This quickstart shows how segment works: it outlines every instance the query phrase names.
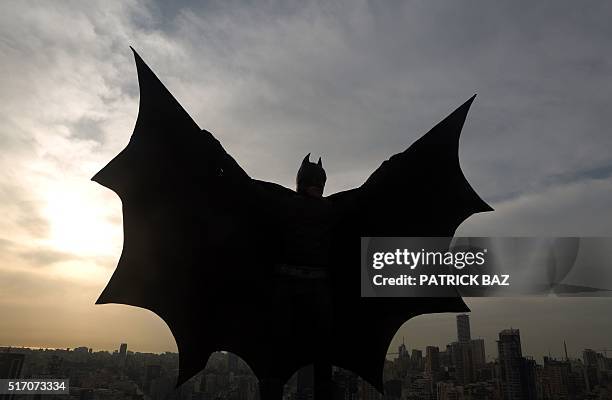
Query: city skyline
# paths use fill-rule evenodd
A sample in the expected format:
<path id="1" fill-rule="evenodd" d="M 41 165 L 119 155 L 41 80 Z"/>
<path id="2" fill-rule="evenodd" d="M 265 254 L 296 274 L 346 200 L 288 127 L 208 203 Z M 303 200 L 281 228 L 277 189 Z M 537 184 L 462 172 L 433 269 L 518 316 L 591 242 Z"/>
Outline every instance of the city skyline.
<path id="1" fill-rule="evenodd" d="M 469 338 L 465 333 L 470 329 L 469 316 L 460 313 L 456 318 L 456 338 L 442 350 L 434 346 L 428 346 L 425 352 L 414 349 L 410 352 L 403 342 L 393 359 L 387 360 L 384 370 L 384 395 L 379 394 L 371 385 L 349 371 L 334 367 L 334 392 L 342 398 L 353 400 L 398 400 L 415 398 L 421 400 L 448 400 L 462 398 L 469 400 L 543 400 L 609 398 L 612 393 L 612 357 L 586 347 L 578 359 L 545 357 L 540 364 L 522 352 L 520 328 L 508 328 L 498 331 L 497 356 L 494 362 L 488 362 L 478 355 L 478 339 Z M 213 353 L 205 368 L 176 389 L 172 382 L 178 377 L 178 353 L 152 354 L 129 351 L 127 343 L 120 343 L 112 354 L 105 352 L 93 352 L 91 348 L 81 347 L 72 349 L 42 350 L 0 348 L 0 377 L 17 378 L 42 377 L 70 379 L 70 396 L 89 399 L 97 393 L 113 393 L 113 399 L 125 398 L 134 399 L 174 399 L 205 400 L 211 397 L 232 400 L 259 400 L 257 379 L 248 364 L 232 353 Z M 312 367 L 303 367 L 285 383 L 284 400 L 311 400 L 313 392 Z"/>
<path id="2" fill-rule="evenodd" d="M 467 329 L 475 335 L 470 335 L 470 340 L 484 340 L 486 347 L 486 362 L 494 361 L 497 347 L 497 341 L 496 337 L 500 331 L 506 330 L 521 329 L 516 326 L 497 327 L 496 336 L 484 338 L 475 331 L 469 318 L 471 314 L 461 313 L 444 315 L 451 320 L 455 328 L 455 336 L 449 335 L 444 342 L 428 343 L 420 347 L 412 345 L 409 341 L 406 341 L 406 336 L 400 336 L 402 330 L 398 331 L 391 343 L 386 358 L 391 359 L 398 354 L 397 350 L 401 345 L 410 353 L 411 350 L 417 350 L 421 351 L 425 354 L 427 347 L 434 346 L 440 349 L 441 351 L 454 342 L 461 343 L 459 333 L 457 318 L 461 316 L 468 316 Z M 167 353 L 178 354 L 177 350 L 148 351 L 128 346 L 128 342 L 121 342 L 111 347 L 101 348 L 87 345 L 87 343 L 78 343 L 71 346 L 57 347 L 45 347 L 9 344 L 0 343 L 0 348 L 12 348 L 17 349 L 22 348 L 48 350 L 72 350 L 80 348 L 86 348 L 96 352 L 100 351 L 112 353 L 121 353 L 124 344 L 126 352 L 150 354 L 162 354 Z M 564 359 L 566 354 L 571 355 L 570 359 L 580 359 L 584 350 L 589 349 L 606 354 L 609 352 L 612 353 L 612 346 L 607 346 L 603 348 L 587 343 L 577 343 L 570 346 L 571 351 L 568 351 L 566 342 L 564 339 L 553 351 L 532 353 L 523 351 L 523 355 L 537 360 L 542 360 L 547 357 L 551 357 L 557 359 Z M 522 334 L 524 335 L 530 333 L 523 329 Z M 226 352 L 222 348 L 218 352 Z M 248 359 L 243 361 L 248 364 Z M 399 342 L 401 344 L 394 347 Z"/>

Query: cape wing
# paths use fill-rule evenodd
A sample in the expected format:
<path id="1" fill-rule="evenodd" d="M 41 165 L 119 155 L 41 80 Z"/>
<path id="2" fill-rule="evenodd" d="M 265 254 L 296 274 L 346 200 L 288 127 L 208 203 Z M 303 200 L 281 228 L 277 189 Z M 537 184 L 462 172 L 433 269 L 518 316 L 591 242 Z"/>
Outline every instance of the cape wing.
<path id="1" fill-rule="evenodd" d="M 209 132 L 201 130 L 135 51 L 140 91 L 139 115 L 130 142 L 113 160 L 94 176 L 93 180 L 114 191 L 122 200 L 124 235 L 124 246 L 116 269 L 96 304 L 119 303 L 148 309 L 163 319 L 170 329 L 177 343 L 180 358 L 178 384 L 182 383 L 204 368 L 211 353 L 220 350 L 230 351 L 245 359 L 260 379 L 273 378 L 285 380 L 301 366 L 308 363 L 307 350 L 286 351 L 287 341 L 305 339 L 283 337 L 274 300 L 271 295 L 269 273 L 279 251 L 275 246 L 277 212 L 274 208 L 274 199 L 294 193 L 276 184 L 252 180 L 229 155 Z"/>
<path id="2" fill-rule="evenodd" d="M 452 237 L 458 226 L 472 214 L 493 210 L 475 192 L 467 181 L 460 168 L 458 154 L 459 137 L 468 111 L 474 97 L 472 97 L 403 152 L 393 156 L 378 168 L 361 187 L 329 196 L 341 217 L 334 234 L 333 261 L 334 330 L 333 363 L 355 372 L 382 391 L 382 371 L 389 343 L 401 325 L 411 318 L 423 314 L 441 312 L 463 312 L 469 310 L 459 295 L 454 297 L 408 298 L 360 298 L 359 248 L 360 237 L 403 237 Z"/>

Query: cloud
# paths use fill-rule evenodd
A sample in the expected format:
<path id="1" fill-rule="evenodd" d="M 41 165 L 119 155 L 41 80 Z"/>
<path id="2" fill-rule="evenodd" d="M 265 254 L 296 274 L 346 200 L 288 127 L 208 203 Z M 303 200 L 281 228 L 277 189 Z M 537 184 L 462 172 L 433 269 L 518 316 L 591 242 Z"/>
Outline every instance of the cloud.
<path id="1" fill-rule="evenodd" d="M 56 262 L 74 259 L 73 255 L 62 252 L 46 249 L 34 249 L 22 252 L 20 255 L 29 265 L 34 266 L 47 266 L 56 263 Z"/>
<path id="2" fill-rule="evenodd" d="M 5 217 L 0 223 L 3 233 L 9 237 L 19 236 L 21 234 L 33 237 L 40 237 L 45 235 L 48 231 L 48 224 L 40 212 L 40 206 L 37 202 L 36 197 L 31 194 L 27 189 L 8 179 L 4 182 L 0 183 L 0 197 L 4 200 L 0 204 L 0 209 Z"/>
<path id="3" fill-rule="evenodd" d="M 610 236 L 612 232 L 612 215 L 609 210 L 612 203 L 612 176 L 604 179 L 591 179 L 575 179 L 567 183 L 545 186 L 541 191 L 519 194 L 512 198 L 495 204 L 495 212 L 474 215 L 459 228 L 457 235 L 466 236 Z"/>
<path id="4" fill-rule="evenodd" d="M 291 186 L 300 161 L 307 152 L 323 156 L 328 175 L 328 193 L 360 185 L 383 160 L 407 146 L 473 94 L 479 93 L 464 128 L 460 152 L 463 171 L 483 198 L 494 203 L 497 212 L 470 218 L 461 232 L 507 234 L 609 234 L 610 174 L 612 140 L 608 120 L 612 75 L 609 48 L 611 4 L 599 0 L 586 8 L 568 0 L 551 3 L 462 1 L 449 3 L 341 1 L 330 3 L 314 1 L 275 2 L 167 2 L 163 1 L 11 2 L 0 5 L 0 150 L 0 192 L 2 272 L 18 270 L 24 280 L 59 277 L 53 286 L 66 293 L 78 287 L 92 300 L 108 278 L 122 248 L 121 207 L 115 195 L 88 180 L 127 144 L 139 107 L 136 73 L 129 45 L 134 47 L 201 126 L 214 132 L 226 148 L 252 176 Z M 0 304 L 3 315 L 8 306 Z"/>
<path id="5" fill-rule="evenodd" d="M 298 161 L 308 151 L 323 153 L 330 176 L 329 184 L 332 191 L 360 184 L 384 159 L 408 145 L 476 91 L 479 95 L 466 125 L 460 153 L 467 174 L 486 198 L 498 199 L 539 189 L 550 177 L 609 165 L 610 136 L 606 134 L 610 69 L 606 49 L 607 26 L 602 17 L 610 5 L 598 3 L 578 17 L 570 11 L 576 6 L 567 1 L 539 7 L 512 3 L 485 5 L 468 2 L 440 5 L 376 5 L 366 2 L 340 2 L 330 6 L 314 2 L 290 3 L 284 6 L 273 2 L 256 5 L 215 3 L 199 7 L 186 2 L 174 7 L 159 7 L 164 19 L 165 44 L 174 43 L 174 50 L 135 43 L 141 54 L 202 126 L 213 131 L 252 175 L 291 185 Z M 266 160 L 272 158 L 283 168 L 268 169 Z"/>

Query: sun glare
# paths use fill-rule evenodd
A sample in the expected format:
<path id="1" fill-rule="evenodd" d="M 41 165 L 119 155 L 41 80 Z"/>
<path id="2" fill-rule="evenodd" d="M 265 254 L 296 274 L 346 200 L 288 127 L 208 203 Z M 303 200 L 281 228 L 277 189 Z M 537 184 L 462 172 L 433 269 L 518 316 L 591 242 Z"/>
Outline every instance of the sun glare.
<path id="1" fill-rule="evenodd" d="M 50 226 L 50 233 L 46 244 L 55 250 L 83 256 L 112 256 L 120 250 L 122 235 L 121 225 L 119 217 L 121 212 L 119 199 L 110 202 L 108 196 L 101 196 L 93 190 L 86 190 L 75 188 L 60 190 L 47 191 L 45 214 Z M 113 223 L 112 218 L 116 215 L 120 222 Z"/>

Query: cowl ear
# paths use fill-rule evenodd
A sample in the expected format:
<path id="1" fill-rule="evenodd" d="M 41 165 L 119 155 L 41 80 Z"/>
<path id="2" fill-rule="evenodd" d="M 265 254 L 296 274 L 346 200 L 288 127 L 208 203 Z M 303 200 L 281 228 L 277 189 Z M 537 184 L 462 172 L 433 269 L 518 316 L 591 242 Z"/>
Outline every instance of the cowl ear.
<path id="1" fill-rule="evenodd" d="M 322 168 L 323 167 L 322 165 L 322 161 L 320 156 L 317 163 L 318 166 Z"/>
<path id="2" fill-rule="evenodd" d="M 308 153 L 304 158 L 302 162 L 302 165 L 310 163 L 310 162 L 309 158 L 311 153 Z"/>

